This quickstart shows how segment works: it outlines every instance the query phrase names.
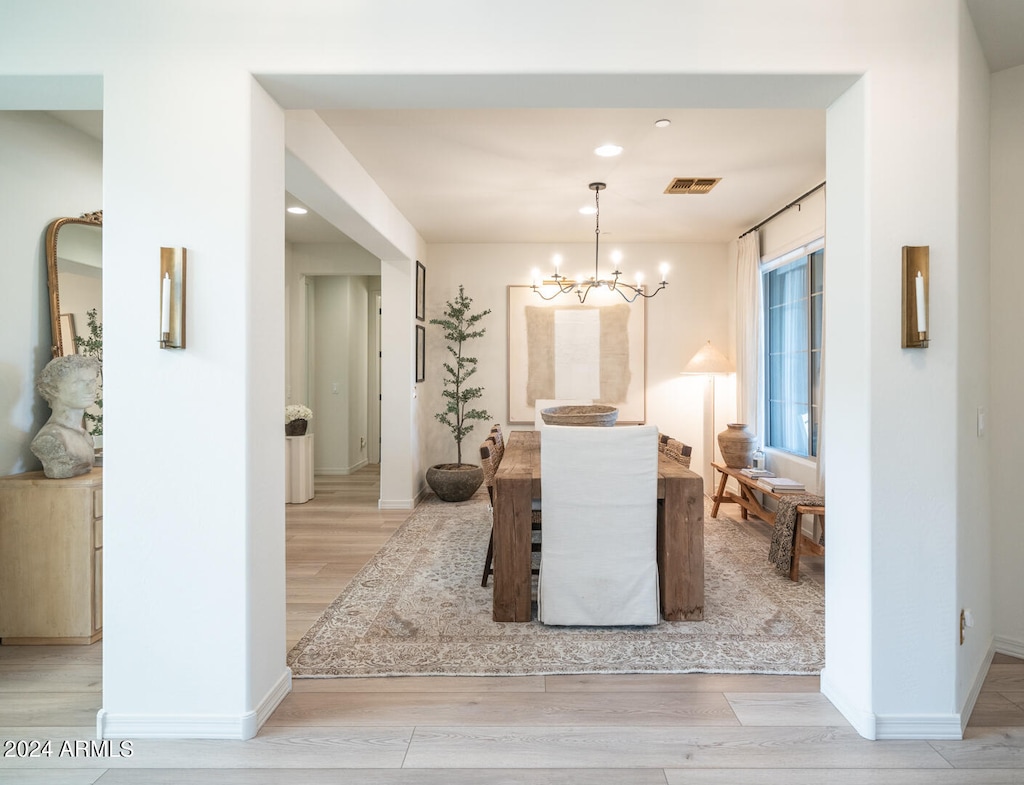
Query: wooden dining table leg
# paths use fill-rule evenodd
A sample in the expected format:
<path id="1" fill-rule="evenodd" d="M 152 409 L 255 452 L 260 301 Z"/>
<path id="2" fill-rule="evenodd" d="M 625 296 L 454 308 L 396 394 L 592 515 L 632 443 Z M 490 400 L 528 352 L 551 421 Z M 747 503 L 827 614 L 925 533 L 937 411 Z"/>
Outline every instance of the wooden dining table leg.
<path id="1" fill-rule="evenodd" d="M 704 506 L 703 481 L 696 475 L 686 478 L 666 478 L 664 502 L 659 508 L 661 534 L 658 554 L 662 615 L 666 621 L 698 621 L 704 619 L 704 553 L 703 520 Z"/>
<path id="2" fill-rule="evenodd" d="M 529 474 L 508 476 L 496 476 L 493 527 L 494 546 L 493 569 L 493 620 L 500 622 L 530 622 L 532 615 L 531 565 L 532 515 L 532 478 Z"/>

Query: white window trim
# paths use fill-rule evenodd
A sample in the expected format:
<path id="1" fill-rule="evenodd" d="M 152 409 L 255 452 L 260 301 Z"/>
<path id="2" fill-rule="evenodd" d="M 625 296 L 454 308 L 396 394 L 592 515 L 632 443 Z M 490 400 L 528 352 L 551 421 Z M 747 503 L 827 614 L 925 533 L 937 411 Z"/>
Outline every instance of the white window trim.
<path id="1" fill-rule="evenodd" d="M 823 233 L 816 231 L 814 238 L 807 242 L 796 246 L 768 260 L 762 258 L 760 272 L 762 276 L 801 258 L 808 257 L 815 252 L 824 248 L 825 240 Z M 774 456 L 775 460 L 779 460 L 805 466 L 809 469 L 816 468 L 818 461 L 818 456 L 814 455 L 803 456 L 763 443 L 762 448 L 769 457 Z M 766 389 L 763 385 L 759 394 L 767 423 L 767 402 L 765 398 Z"/>
<path id="2" fill-rule="evenodd" d="M 760 270 L 762 274 L 766 273 L 784 266 L 804 256 L 808 256 L 818 250 L 824 248 L 824 235 L 819 235 L 814 239 L 770 259 L 762 258 Z"/>

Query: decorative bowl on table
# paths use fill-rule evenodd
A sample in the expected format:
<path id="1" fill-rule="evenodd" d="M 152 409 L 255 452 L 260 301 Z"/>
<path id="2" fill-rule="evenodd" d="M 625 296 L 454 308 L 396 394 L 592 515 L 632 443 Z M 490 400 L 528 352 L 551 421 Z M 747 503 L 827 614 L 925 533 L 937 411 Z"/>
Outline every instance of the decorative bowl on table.
<path id="1" fill-rule="evenodd" d="M 613 406 L 601 405 L 566 405 L 546 408 L 541 410 L 541 416 L 544 422 L 549 425 L 576 426 L 613 426 L 617 420 L 619 410 Z"/>

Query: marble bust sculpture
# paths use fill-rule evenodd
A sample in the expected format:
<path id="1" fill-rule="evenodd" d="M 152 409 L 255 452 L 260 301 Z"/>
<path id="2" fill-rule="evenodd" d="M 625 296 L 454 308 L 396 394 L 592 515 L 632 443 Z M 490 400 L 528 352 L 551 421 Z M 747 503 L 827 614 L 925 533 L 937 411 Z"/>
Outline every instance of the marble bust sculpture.
<path id="1" fill-rule="evenodd" d="M 86 409 L 97 400 L 100 368 L 96 358 L 80 355 L 70 355 L 51 360 L 39 375 L 36 385 L 38 391 L 51 407 L 51 416 L 32 441 L 30 449 L 42 461 L 44 474 L 50 478 L 67 478 L 91 472 L 94 463 L 95 451 L 93 437 L 83 428 L 83 416 Z"/>

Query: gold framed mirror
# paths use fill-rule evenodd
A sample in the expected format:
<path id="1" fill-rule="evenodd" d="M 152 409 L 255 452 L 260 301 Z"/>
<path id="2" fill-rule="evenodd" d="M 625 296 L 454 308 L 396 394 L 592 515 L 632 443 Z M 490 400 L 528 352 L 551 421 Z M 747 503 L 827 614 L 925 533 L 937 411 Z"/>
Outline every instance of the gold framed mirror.
<path id="1" fill-rule="evenodd" d="M 45 242 L 52 338 L 51 351 L 54 358 L 77 353 L 75 336 L 85 334 L 90 311 L 96 310 L 96 319 L 102 323 L 102 210 L 83 214 L 78 218 L 58 218 L 48 225 Z"/>

